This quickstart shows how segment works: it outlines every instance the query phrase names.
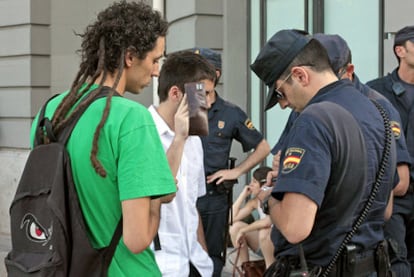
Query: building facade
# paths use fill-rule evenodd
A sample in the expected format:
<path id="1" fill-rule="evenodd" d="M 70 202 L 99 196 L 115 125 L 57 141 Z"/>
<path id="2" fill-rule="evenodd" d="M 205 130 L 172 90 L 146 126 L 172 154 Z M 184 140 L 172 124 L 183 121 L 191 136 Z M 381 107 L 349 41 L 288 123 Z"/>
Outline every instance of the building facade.
<path id="1" fill-rule="evenodd" d="M 304 29 L 311 33 L 337 33 L 344 37 L 352 50 L 354 63 L 360 79 L 364 82 L 387 73 L 397 64 L 392 50 L 393 38 L 396 31 L 406 25 L 414 25 L 411 12 L 414 8 L 414 2 L 409 0 L 388 1 L 380 0 L 207 0 L 152 0 L 151 4 L 163 12 L 170 24 L 166 48 L 166 53 L 196 47 L 210 47 L 222 53 L 223 65 L 223 75 L 218 90 L 220 95 L 246 110 L 251 117 L 256 127 L 265 133 L 270 145 L 274 144 L 283 128 L 289 112 L 277 107 L 263 114 L 263 105 L 267 90 L 249 69 L 249 65 L 267 39 L 280 29 L 291 28 Z M 107 0 L 2 0 L 0 4 L 0 186 L 0 198 L 0 259 L 9 248 L 9 228 L 8 209 L 29 151 L 29 131 L 32 120 L 43 102 L 52 95 L 67 90 L 77 71 L 79 60 L 76 50 L 80 47 L 80 38 L 74 33 L 82 33 L 85 27 L 94 19 L 97 12 L 103 9 L 113 1 Z M 147 106 L 156 101 L 155 85 L 138 96 L 127 96 Z M 245 156 L 237 143 L 232 148 L 233 155 L 241 159 Z M 0 265 L 0 277 L 6 272 Z M 243 186 L 244 180 L 239 180 Z"/>

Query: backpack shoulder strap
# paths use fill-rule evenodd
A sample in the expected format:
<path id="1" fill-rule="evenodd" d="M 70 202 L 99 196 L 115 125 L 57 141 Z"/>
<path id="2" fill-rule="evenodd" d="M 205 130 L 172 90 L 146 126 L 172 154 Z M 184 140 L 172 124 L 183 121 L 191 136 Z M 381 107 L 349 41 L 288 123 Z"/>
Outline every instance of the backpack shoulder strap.
<path id="1" fill-rule="evenodd" d="M 91 104 L 96 100 L 107 96 L 112 90 L 112 88 L 106 87 L 105 86 L 100 88 L 100 91 L 88 105 L 84 107 L 80 110 L 78 110 L 66 127 L 62 130 L 58 137 L 56 141 L 58 141 L 64 145 L 66 144 L 76 124 L 82 115 L 86 110 L 89 106 Z M 88 99 L 88 95 L 82 99 L 79 103 L 80 104 Z M 116 92 L 114 92 L 113 96 L 121 96 Z"/>
<path id="2" fill-rule="evenodd" d="M 109 265 L 113 257 L 117 246 L 119 242 L 122 235 L 123 227 L 123 220 L 122 215 L 115 230 L 113 236 L 109 245 L 107 249 L 106 250 L 104 257 L 105 262 Z"/>
<path id="3" fill-rule="evenodd" d="M 47 128 L 51 128 L 51 124 L 50 126 L 46 126 L 45 123 L 45 114 L 46 108 L 48 103 L 57 96 L 60 94 L 55 94 L 47 100 L 45 104 L 42 107 L 39 113 L 38 120 L 35 133 L 34 142 L 34 146 L 45 143 L 43 142 L 44 132 L 45 132 L 44 128 L 49 129 Z M 47 129 L 46 132 L 48 133 Z"/>

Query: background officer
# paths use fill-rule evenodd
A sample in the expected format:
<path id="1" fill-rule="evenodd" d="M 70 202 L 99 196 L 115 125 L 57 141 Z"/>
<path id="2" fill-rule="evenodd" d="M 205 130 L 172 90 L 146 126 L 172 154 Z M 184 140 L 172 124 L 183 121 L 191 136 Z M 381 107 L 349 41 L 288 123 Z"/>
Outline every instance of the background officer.
<path id="1" fill-rule="evenodd" d="M 270 151 L 270 147 L 260 132 L 256 129 L 251 121 L 244 111 L 239 107 L 225 100 L 218 95 L 217 90 L 207 91 L 207 101 L 210 106 L 208 111 L 209 123 L 209 135 L 201 137 L 204 153 L 204 158 L 205 174 L 207 179 L 206 184 L 207 194 L 199 198 L 197 204 L 202 220 L 209 254 L 214 263 L 214 276 L 221 276 L 221 272 L 224 264 L 223 255 L 226 246 L 224 242 L 227 235 L 228 211 L 230 203 L 224 190 L 220 189 L 224 181 L 236 179 L 264 160 Z M 255 150 L 247 156 L 247 158 L 232 169 L 228 168 L 229 159 L 231 147 L 233 140 L 240 142 L 245 152 Z M 215 66 L 217 75 L 216 85 L 221 75 L 221 55 L 215 51 L 207 48 L 195 48 L 193 51 L 203 56 Z"/>
<path id="2" fill-rule="evenodd" d="M 367 83 L 367 85 L 378 91 L 388 99 L 400 113 L 402 124 L 402 129 L 405 135 L 409 152 L 413 161 L 414 154 L 414 26 L 407 26 L 398 31 L 395 36 L 394 45 L 394 54 L 396 55 L 399 65 L 393 72 L 384 77 L 373 80 Z M 414 276 L 414 172 L 414 168 L 411 164 L 410 173 L 410 183 L 407 193 L 402 197 L 396 197 L 394 207 L 393 216 L 386 226 L 386 231 L 390 238 L 392 267 L 398 276 Z"/>

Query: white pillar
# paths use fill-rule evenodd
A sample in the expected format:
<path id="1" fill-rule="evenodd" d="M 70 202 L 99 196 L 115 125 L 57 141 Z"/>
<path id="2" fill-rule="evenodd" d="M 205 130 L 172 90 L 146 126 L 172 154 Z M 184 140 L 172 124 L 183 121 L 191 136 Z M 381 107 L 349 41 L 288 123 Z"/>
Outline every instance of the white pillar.
<path id="1" fill-rule="evenodd" d="M 153 104 L 157 106 L 159 104 L 159 100 L 157 92 L 158 86 L 158 79 L 159 78 L 155 77 L 153 79 Z M 164 17 L 164 0 L 153 0 L 153 7 L 156 11 L 157 9 Z M 162 65 L 162 58 L 160 61 L 160 68 Z"/>

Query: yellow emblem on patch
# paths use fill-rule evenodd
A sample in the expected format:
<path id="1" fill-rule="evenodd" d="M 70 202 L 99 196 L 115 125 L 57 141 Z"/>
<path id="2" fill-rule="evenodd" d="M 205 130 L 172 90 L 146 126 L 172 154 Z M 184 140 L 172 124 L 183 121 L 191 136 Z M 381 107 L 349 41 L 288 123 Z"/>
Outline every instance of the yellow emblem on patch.
<path id="1" fill-rule="evenodd" d="M 391 129 L 395 138 L 395 139 L 399 139 L 401 135 L 401 128 L 399 123 L 395 121 L 390 121 Z"/>
<path id="2" fill-rule="evenodd" d="M 282 174 L 283 173 L 288 173 L 292 171 L 297 168 L 301 161 L 305 153 L 305 150 L 301 148 L 291 147 L 286 150 L 285 155 L 283 162 Z"/>
<path id="3" fill-rule="evenodd" d="M 218 127 L 219 129 L 223 129 L 225 125 L 225 122 L 220 120 L 218 122 Z"/>
<path id="4" fill-rule="evenodd" d="M 244 123 L 247 128 L 250 129 L 255 129 L 255 128 L 251 120 L 249 118 L 247 119 L 246 119 L 245 123 Z"/>

